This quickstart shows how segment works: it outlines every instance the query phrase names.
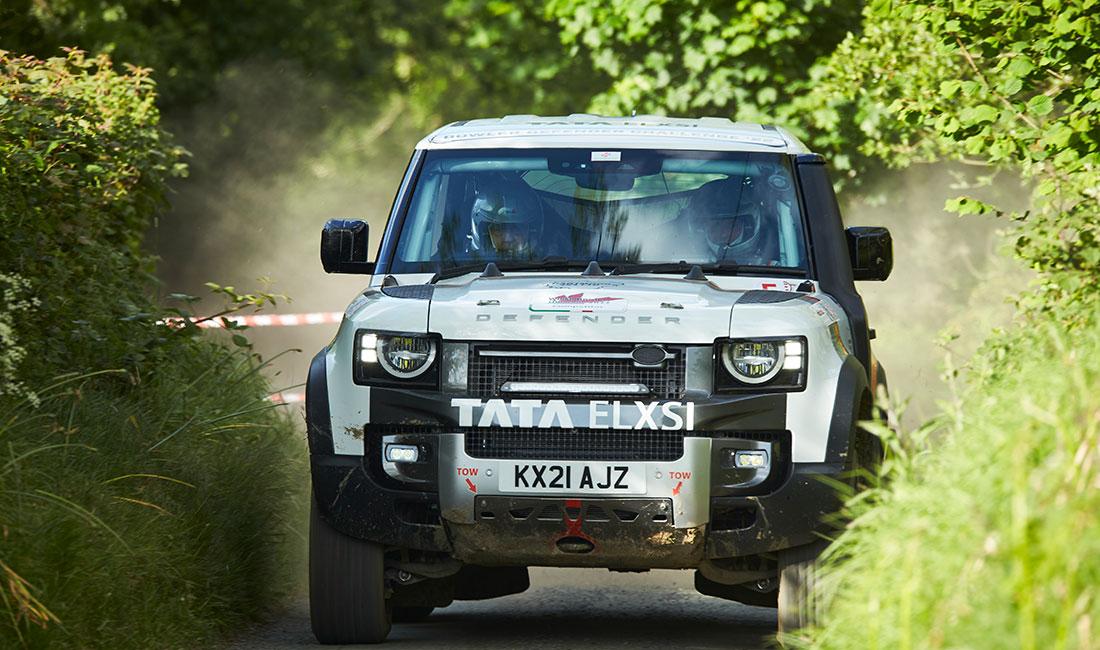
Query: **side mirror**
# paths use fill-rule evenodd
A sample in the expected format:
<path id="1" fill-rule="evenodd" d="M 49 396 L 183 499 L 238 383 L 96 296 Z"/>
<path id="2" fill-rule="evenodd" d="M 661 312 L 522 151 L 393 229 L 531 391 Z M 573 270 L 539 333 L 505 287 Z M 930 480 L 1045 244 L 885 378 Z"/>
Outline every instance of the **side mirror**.
<path id="1" fill-rule="evenodd" d="M 852 227 L 845 230 L 854 278 L 856 280 L 866 280 L 885 281 L 889 276 L 893 267 L 892 244 L 892 239 L 888 230 L 883 227 Z"/>
<path id="2" fill-rule="evenodd" d="M 342 220 L 334 219 L 326 222 L 321 233 L 320 255 L 323 268 L 328 273 L 373 274 L 375 265 L 368 261 L 368 225 L 360 220 Z"/>

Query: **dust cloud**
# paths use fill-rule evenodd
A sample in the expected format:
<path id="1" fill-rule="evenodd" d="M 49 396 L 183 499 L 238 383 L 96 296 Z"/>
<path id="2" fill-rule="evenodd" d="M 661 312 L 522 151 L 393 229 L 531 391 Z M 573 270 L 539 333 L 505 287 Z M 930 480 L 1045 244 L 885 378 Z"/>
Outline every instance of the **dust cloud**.
<path id="1" fill-rule="evenodd" d="M 1011 223 L 995 216 L 958 216 L 943 211 L 945 201 L 963 194 L 996 204 L 1004 209 L 1017 209 L 1026 204 L 1028 193 L 1015 179 L 1001 179 L 977 187 L 975 170 L 945 164 L 914 166 L 904 171 L 880 172 L 865 185 L 868 197 L 848 200 L 843 208 L 846 225 L 878 225 L 890 228 L 894 247 L 894 268 L 887 282 L 861 282 L 857 284 L 867 307 L 870 325 L 878 333 L 871 347 L 888 373 L 891 395 L 910 401 L 905 421 L 911 426 L 936 413 L 936 403 L 951 396 L 947 385 L 941 378 L 948 350 L 956 367 L 963 364 L 978 348 L 994 327 L 1006 325 L 1015 313 L 1011 299 L 1034 277 L 1005 251 Z M 956 337 L 945 349 L 937 343 L 944 334 Z"/>
<path id="2" fill-rule="evenodd" d="M 265 313 L 340 311 L 367 282 L 364 276 L 326 275 L 321 268 L 318 251 L 320 229 L 328 218 L 357 218 L 369 221 L 372 251 L 376 249 L 396 189 L 422 127 L 410 125 L 401 98 L 393 98 L 375 106 L 330 91 L 318 93 L 318 85 L 293 66 L 245 65 L 234 68 L 220 84 L 216 98 L 185 116 L 174 116 L 167 126 L 192 154 L 190 177 L 177 183 L 171 209 L 149 235 L 152 246 L 161 259 L 159 271 L 164 293 L 180 292 L 203 297 L 210 296 L 204 282 L 232 285 L 240 291 L 268 290 L 291 298 Z M 275 390 L 304 383 L 310 357 L 330 341 L 337 327 L 333 324 L 255 328 L 248 335 L 265 359 L 294 348 L 303 352 L 283 354 L 272 365 L 272 386 Z M 200 303 L 196 310 L 207 314 L 222 304 L 211 298 Z"/>
<path id="3" fill-rule="evenodd" d="M 372 107 L 334 92 L 319 92 L 310 78 L 293 68 L 243 64 L 226 76 L 214 100 L 168 125 L 193 154 L 191 177 L 178 183 L 172 209 L 149 237 L 162 262 L 159 268 L 165 291 L 207 296 L 203 283 L 211 281 L 245 290 L 266 288 L 292 298 L 270 313 L 341 311 L 366 282 L 362 276 L 325 275 L 318 260 L 319 230 L 327 218 L 360 218 L 369 221 L 374 251 L 414 143 L 427 131 L 422 121 L 413 120 L 399 96 Z M 949 395 L 940 377 L 944 353 L 934 342 L 944 330 L 960 336 L 951 346 L 956 359 L 967 359 L 994 325 L 1007 323 L 1013 312 L 1008 298 L 1026 285 L 1030 276 L 1002 251 L 1006 222 L 992 217 L 957 217 L 942 211 L 945 200 L 960 194 L 959 179 L 975 173 L 947 165 L 925 165 L 898 172 L 881 172 L 866 184 L 866 195 L 845 202 L 845 220 L 848 225 L 885 225 L 892 230 L 895 254 L 894 272 L 886 283 L 864 282 L 860 286 L 878 337 L 872 346 L 888 372 L 892 393 L 911 399 L 909 422 L 934 414 L 935 401 Z M 272 388 L 281 389 L 303 383 L 311 356 L 330 341 L 337 326 L 329 325 L 253 329 L 249 336 L 265 359 L 295 347 L 304 351 L 280 356 L 272 366 Z M 1011 208 L 1022 204 L 1026 193 L 1018 184 L 1006 181 L 964 192 Z M 217 308 L 217 302 L 206 301 L 199 310 Z"/>

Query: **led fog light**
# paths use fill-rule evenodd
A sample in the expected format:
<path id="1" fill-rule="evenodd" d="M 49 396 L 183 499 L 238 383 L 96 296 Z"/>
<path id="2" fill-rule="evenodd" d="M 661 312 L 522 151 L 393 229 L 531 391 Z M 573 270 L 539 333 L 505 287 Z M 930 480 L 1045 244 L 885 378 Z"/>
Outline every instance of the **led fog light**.
<path id="1" fill-rule="evenodd" d="M 411 445 L 387 444 L 385 448 L 385 459 L 390 462 L 395 462 L 412 463 L 417 461 L 419 457 L 419 451 L 417 446 Z"/>
<path id="2" fill-rule="evenodd" d="M 734 453 L 734 466 L 738 468 L 743 468 L 762 469 L 768 467 L 768 455 L 766 451 L 760 450 L 739 450 Z"/>

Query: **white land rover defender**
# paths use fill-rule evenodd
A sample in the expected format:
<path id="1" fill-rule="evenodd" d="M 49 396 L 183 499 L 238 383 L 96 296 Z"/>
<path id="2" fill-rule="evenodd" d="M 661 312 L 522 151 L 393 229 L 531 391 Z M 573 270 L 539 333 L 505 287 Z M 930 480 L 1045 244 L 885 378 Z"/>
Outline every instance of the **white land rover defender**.
<path id="1" fill-rule="evenodd" d="M 693 569 L 701 593 L 779 609 L 780 628 L 807 621 L 812 567 L 838 503 L 835 486 L 881 456 L 876 439 L 858 428 L 884 375 L 870 352 L 871 329 L 854 280 L 885 280 L 892 267 L 891 239 L 885 228 L 844 228 L 823 160 L 782 129 L 719 119 L 518 116 L 452 123 L 418 143 L 396 196 L 375 262 L 369 262 L 367 225 L 361 221 L 329 221 L 322 232 L 321 257 L 326 272 L 363 274 L 367 287 L 351 302 L 333 342 L 312 360 L 306 405 L 314 501 L 310 537 L 310 601 L 313 632 L 321 643 L 381 642 L 392 622 L 420 618 L 456 599 L 483 599 L 524 591 L 530 566 L 590 567 L 616 570 Z"/>

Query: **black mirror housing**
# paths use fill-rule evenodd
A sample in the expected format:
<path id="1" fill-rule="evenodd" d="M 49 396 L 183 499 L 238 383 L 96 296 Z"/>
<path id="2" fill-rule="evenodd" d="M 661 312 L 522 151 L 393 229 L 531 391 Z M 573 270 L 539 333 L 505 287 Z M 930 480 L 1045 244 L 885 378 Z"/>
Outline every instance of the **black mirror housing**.
<path id="1" fill-rule="evenodd" d="M 851 227 L 846 229 L 846 236 L 852 268 L 854 280 L 862 280 L 885 281 L 889 276 L 893 267 L 892 240 L 889 230 L 884 227 Z"/>
<path id="2" fill-rule="evenodd" d="M 323 268 L 328 273 L 373 274 L 376 265 L 368 260 L 368 226 L 364 221 L 332 219 L 326 222 L 321 233 L 320 255 Z"/>

